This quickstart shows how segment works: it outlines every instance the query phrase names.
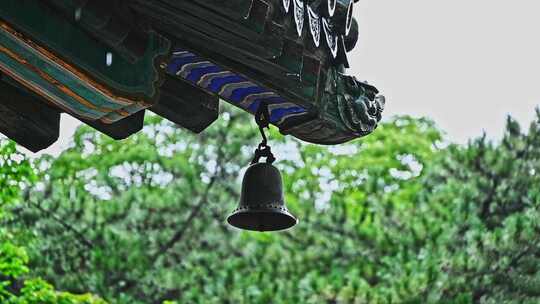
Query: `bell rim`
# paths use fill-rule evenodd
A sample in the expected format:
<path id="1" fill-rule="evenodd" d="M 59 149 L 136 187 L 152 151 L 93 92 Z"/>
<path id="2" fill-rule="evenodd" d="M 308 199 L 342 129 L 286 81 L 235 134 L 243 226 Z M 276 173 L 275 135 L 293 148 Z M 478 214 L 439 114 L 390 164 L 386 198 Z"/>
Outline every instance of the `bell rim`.
<path id="1" fill-rule="evenodd" d="M 286 230 L 293 227 L 298 223 L 298 219 L 293 215 L 289 212 L 287 208 L 268 208 L 264 209 L 249 207 L 239 207 L 232 212 L 227 218 L 228 224 L 236 228 L 244 230 L 255 231 L 260 232 L 281 231 Z M 243 216 L 254 213 L 260 213 L 271 214 L 275 216 L 281 217 L 285 224 L 281 225 L 275 226 L 277 228 L 267 229 L 263 230 L 257 229 L 248 225 L 242 225 L 238 220 Z"/>

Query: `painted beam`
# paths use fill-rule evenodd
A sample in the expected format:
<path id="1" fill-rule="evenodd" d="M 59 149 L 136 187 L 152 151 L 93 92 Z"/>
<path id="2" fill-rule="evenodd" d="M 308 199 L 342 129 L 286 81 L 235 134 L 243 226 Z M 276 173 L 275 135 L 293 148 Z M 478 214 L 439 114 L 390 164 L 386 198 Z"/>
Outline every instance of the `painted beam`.
<path id="1" fill-rule="evenodd" d="M 14 78 L 28 88 L 69 113 L 90 120 L 100 120 L 106 123 L 112 123 L 137 112 L 152 105 L 157 97 L 162 74 L 159 64 L 169 55 L 169 41 L 153 31 L 148 33 L 147 45 L 141 45 L 145 55 L 135 62 L 126 59 L 116 50 L 88 34 L 78 23 L 66 19 L 64 15 L 48 6 L 45 1 L 3 0 L 0 9 L 0 70 Z"/>

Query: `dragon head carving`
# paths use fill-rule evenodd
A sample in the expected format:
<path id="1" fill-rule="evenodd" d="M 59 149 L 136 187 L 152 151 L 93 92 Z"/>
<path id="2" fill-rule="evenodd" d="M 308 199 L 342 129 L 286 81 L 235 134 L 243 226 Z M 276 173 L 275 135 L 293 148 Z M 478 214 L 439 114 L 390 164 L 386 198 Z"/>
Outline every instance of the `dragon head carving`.
<path id="1" fill-rule="evenodd" d="M 336 72 L 335 77 L 337 104 L 336 104 L 340 119 L 346 128 L 355 133 L 362 135 L 366 135 L 370 133 L 376 128 L 378 123 L 381 119 L 385 104 L 385 97 L 379 94 L 376 88 L 365 83 L 358 81 L 355 77 L 344 75 Z"/>
<path id="2" fill-rule="evenodd" d="M 350 132 L 364 136 L 374 131 L 381 119 L 385 104 L 385 98 L 381 95 L 376 95 L 380 92 L 376 88 L 366 83 L 360 82 L 354 77 L 345 75 L 336 71 L 331 71 L 327 80 L 326 92 L 328 97 L 326 106 L 333 109 L 336 117 L 342 126 Z"/>

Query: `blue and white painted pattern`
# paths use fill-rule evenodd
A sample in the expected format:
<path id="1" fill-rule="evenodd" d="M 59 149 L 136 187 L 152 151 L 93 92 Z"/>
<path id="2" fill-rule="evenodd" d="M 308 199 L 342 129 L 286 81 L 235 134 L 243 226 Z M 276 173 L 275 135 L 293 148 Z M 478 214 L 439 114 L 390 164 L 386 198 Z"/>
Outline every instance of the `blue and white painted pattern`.
<path id="1" fill-rule="evenodd" d="M 216 94 L 221 98 L 230 103 L 254 114 L 257 110 L 261 102 L 267 102 L 270 112 L 270 122 L 277 125 L 281 124 L 287 119 L 293 117 L 307 114 L 306 109 L 288 101 L 276 93 L 255 83 L 244 77 L 221 67 L 188 51 L 180 50 L 174 52 L 172 58 L 167 67 L 168 74 L 176 75 L 184 79 L 201 88 Z"/>

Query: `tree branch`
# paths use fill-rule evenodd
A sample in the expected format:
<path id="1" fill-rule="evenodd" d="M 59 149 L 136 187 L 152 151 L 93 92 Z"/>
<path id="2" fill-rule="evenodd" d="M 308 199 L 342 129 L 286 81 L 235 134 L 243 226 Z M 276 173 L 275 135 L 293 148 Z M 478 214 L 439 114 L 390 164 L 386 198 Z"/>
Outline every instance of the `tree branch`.
<path id="1" fill-rule="evenodd" d="M 41 205 L 28 201 L 28 203 L 47 215 L 66 229 L 74 233 L 78 240 L 87 247 L 91 249 L 95 246 L 94 245 L 90 240 L 86 239 L 84 235 L 74 227 L 67 223 L 57 216 L 52 212 L 42 207 Z"/>

